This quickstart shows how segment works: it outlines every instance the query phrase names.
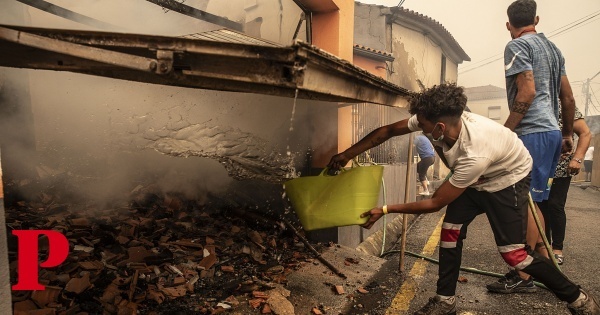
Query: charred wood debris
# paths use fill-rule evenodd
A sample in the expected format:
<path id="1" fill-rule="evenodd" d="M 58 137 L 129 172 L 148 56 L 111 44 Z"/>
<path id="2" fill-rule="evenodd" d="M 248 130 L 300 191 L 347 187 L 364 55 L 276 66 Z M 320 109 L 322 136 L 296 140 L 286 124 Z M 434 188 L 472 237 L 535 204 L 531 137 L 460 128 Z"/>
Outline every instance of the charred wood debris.
<path id="1" fill-rule="evenodd" d="M 319 252 L 303 236 L 292 216 L 254 213 L 246 209 L 220 209 L 203 205 L 175 193 L 163 194 L 151 185 L 139 185 L 123 200 L 100 206 L 81 200 L 73 202 L 66 192 L 55 189 L 40 190 L 33 199 L 7 203 L 6 214 L 11 280 L 13 285 L 17 278 L 17 241 L 10 230 L 36 229 L 55 230 L 64 234 L 69 241 L 70 251 L 67 260 L 56 268 L 40 269 L 39 280 L 47 288 L 42 291 L 12 291 L 13 310 L 16 315 L 33 314 L 37 315 L 132 314 L 245 314 L 249 311 L 258 314 L 284 314 L 289 311 L 273 311 L 291 306 L 286 297 L 291 293 L 285 289 L 287 275 L 305 264 L 324 264 L 335 274 L 343 278 L 343 274 L 320 256 Z M 47 258 L 48 242 L 43 237 L 39 239 L 40 262 Z M 326 308 L 321 305 L 314 305 L 312 313 L 326 314 Z M 315 246 L 336 246 L 330 243 Z"/>

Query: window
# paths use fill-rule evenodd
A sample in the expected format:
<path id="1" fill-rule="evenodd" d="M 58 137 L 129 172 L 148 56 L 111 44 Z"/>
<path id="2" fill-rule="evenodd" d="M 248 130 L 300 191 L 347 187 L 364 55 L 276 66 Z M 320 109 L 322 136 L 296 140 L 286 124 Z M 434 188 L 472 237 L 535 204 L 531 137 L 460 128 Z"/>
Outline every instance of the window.
<path id="1" fill-rule="evenodd" d="M 440 84 L 441 84 L 445 83 L 446 79 L 446 59 L 445 55 L 442 54 L 441 59 L 441 69 Z"/>
<path id="2" fill-rule="evenodd" d="M 356 143 L 373 130 L 384 125 L 409 117 L 408 113 L 402 113 L 396 108 L 385 106 L 380 106 L 368 103 L 362 103 L 358 104 L 354 104 L 352 108 L 352 144 Z M 395 164 L 407 162 L 408 144 L 409 135 L 395 137 L 357 156 L 358 163 L 362 163 L 372 161 L 379 164 Z"/>
<path id="3" fill-rule="evenodd" d="M 501 118 L 501 107 L 499 106 L 489 106 L 488 109 L 488 118 L 489 118 L 493 120 L 500 120 Z"/>

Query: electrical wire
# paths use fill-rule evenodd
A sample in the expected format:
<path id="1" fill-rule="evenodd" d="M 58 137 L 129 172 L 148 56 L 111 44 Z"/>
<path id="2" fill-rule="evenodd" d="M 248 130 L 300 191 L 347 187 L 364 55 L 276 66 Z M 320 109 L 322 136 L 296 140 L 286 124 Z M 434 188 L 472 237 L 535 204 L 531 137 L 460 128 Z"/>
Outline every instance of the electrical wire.
<path id="1" fill-rule="evenodd" d="M 599 105 L 600 103 L 597 98 L 595 94 L 595 91 L 593 89 L 589 89 L 592 91 L 592 96 L 593 94 L 594 98 Z"/>
<path id="2" fill-rule="evenodd" d="M 568 30 L 584 22 L 594 18 L 600 15 L 600 11 L 595 12 L 581 18 L 580 19 L 565 25 L 549 33 L 549 37 L 555 36 L 559 35 Z M 573 25 L 570 24 L 575 24 Z"/>
<path id="3" fill-rule="evenodd" d="M 564 32 L 562 32 L 549 36 L 550 37 L 556 37 L 563 34 L 569 32 L 567 31 L 572 31 L 589 24 L 600 20 L 600 18 L 596 18 L 592 20 L 591 20 L 584 24 L 579 23 L 576 25 L 575 25 Z M 599 14 L 595 16 L 600 16 L 600 14 Z"/>
<path id="4" fill-rule="evenodd" d="M 584 22 L 589 21 L 589 22 L 585 24 L 580 26 L 580 27 L 588 24 L 597 20 L 590 21 L 589 20 L 599 16 L 600 16 L 600 11 L 596 11 L 596 12 L 572 22 L 565 25 L 549 33 L 548 38 L 554 37 L 563 34 Z M 478 62 L 479 63 L 484 62 L 489 59 L 494 58 L 492 62 L 499 60 L 503 58 L 503 53 L 500 53 L 484 59 Z M 464 70 L 465 73 L 479 67 L 485 66 L 491 62 L 489 62 L 478 66 L 472 65 L 476 68 L 471 68 Z"/>
<path id="5" fill-rule="evenodd" d="M 593 22 L 600 20 L 600 14 L 600 10 L 577 20 L 567 24 L 549 33 L 548 38 L 556 37 L 557 36 L 563 34 L 581 27 Z M 459 70 L 459 74 L 464 74 L 490 64 L 496 61 L 503 59 L 503 55 L 504 54 L 500 53 L 484 59 L 478 62 L 479 63 L 483 62 L 492 58 L 495 58 L 490 61 L 479 65 L 473 64 L 470 68 L 464 69 Z M 588 23 L 581 24 L 585 22 Z"/>
<path id="6" fill-rule="evenodd" d="M 594 98 L 596 101 L 596 103 L 600 104 L 600 103 L 597 98 L 593 89 L 590 89 Z M 599 110 L 598 108 L 594 102 L 590 102 L 595 110 L 596 112 L 600 112 L 600 108 Z"/>

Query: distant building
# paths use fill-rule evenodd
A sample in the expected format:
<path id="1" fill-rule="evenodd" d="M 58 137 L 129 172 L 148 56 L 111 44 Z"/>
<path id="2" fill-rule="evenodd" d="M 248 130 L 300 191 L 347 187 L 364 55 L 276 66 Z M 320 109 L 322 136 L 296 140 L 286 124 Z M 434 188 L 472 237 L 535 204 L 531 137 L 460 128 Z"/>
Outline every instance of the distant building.
<path id="1" fill-rule="evenodd" d="M 504 124 L 509 114 L 506 91 L 505 89 L 491 85 L 484 86 L 481 86 L 465 88 L 465 93 L 468 99 L 467 105 L 471 112 L 487 117 L 501 124 Z"/>
<path id="2" fill-rule="evenodd" d="M 458 65 L 471 59 L 447 29 L 431 17 L 402 7 L 393 7 L 355 2 L 354 13 L 354 61 L 356 65 L 397 85 L 410 91 L 421 91 L 421 85 L 426 88 L 445 82 L 456 82 L 458 75 Z M 354 105 L 350 108 L 342 108 L 340 112 L 347 111 L 346 117 L 356 118 L 350 124 L 350 118 L 339 122 L 339 127 L 352 126 L 352 130 L 339 131 L 340 141 L 347 141 L 339 147 L 346 147 L 360 140 L 375 128 L 409 117 L 408 111 L 390 107 L 374 106 L 364 103 Z M 407 163 L 408 138 L 398 137 L 370 150 L 369 155 L 375 162 L 385 164 Z M 434 166 L 436 176 L 445 177 L 447 170 L 440 170 L 440 163 Z M 360 161 L 367 156 L 359 156 Z"/>

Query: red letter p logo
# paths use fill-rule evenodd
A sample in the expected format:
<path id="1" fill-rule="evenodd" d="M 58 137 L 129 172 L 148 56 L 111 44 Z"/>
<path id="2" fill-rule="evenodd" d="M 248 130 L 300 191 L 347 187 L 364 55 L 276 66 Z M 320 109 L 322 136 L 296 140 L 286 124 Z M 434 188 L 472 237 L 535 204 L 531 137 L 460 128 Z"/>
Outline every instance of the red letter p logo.
<path id="1" fill-rule="evenodd" d="M 46 261 L 40 263 L 39 266 L 45 268 L 55 267 L 61 264 L 67 257 L 69 250 L 69 244 L 67 238 L 59 232 L 51 230 L 13 230 L 12 234 L 18 237 L 18 279 L 16 284 L 12 286 L 12 290 L 45 290 L 45 286 L 41 285 L 38 281 L 38 239 L 40 235 L 47 235 L 49 246 L 48 253 L 48 257 Z"/>

